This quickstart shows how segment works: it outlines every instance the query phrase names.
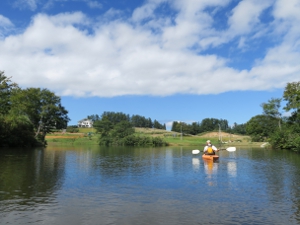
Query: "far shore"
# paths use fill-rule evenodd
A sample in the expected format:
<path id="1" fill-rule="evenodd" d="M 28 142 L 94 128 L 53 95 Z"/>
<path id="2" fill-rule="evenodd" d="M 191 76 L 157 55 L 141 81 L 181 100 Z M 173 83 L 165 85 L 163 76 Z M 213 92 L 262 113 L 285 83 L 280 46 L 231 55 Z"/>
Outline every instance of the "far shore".
<path id="1" fill-rule="evenodd" d="M 135 128 L 136 132 L 136 135 L 145 135 L 153 137 L 162 137 L 168 142 L 169 146 L 190 146 L 197 149 L 202 149 L 208 139 L 218 148 L 225 148 L 233 146 L 239 148 L 247 148 L 251 147 L 264 149 L 270 145 L 266 142 L 251 142 L 251 137 L 244 135 L 231 134 L 224 132 L 207 132 L 202 134 L 196 135 L 181 135 L 181 133 L 163 130 L 158 129 L 146 128 Z M 97 134 L 93 128 L 80 128 L 79 133 L 64 133 L 58 132 L 52 133 L 47 135 L 46 138 L 48 145 L 55 145 L 59 144 L 68 145 L 98 145 L 99 134 Z M 221 144 L 219 140 L 223 140 Z"/>

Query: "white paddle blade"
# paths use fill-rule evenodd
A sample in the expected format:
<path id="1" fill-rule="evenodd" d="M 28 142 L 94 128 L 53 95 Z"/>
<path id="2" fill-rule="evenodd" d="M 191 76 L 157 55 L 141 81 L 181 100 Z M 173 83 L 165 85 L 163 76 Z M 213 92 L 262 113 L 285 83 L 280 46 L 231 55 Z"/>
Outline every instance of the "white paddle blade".
<path id="1" fill-rule="evenodd" d="M 195 149 L 197 150 L 192 150 L 192 154 L 199 154 L 200 152 L 200 150 Z"/>
<path id="2" fill-rule="evenodd" d="M 228 147 L 226 150 L 230 152 L 236 151 L 236 147 Z"/>

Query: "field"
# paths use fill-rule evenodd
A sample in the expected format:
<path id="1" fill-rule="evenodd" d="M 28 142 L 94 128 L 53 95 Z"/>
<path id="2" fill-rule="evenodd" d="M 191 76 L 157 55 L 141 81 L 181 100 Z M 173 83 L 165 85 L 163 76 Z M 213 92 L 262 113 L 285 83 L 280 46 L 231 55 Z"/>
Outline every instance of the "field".
<path id="1" fill-rule="evenodd" d="M 222 146 L 226 147 L 234 144 L 234 146 L 248 145 L 255 146 L 259 146 L 263 143 L 252 143 L 249 136 L 238 135 L 221 132 L 208 132 L 196 135 L 185 135 L 181 136 L 181 133 L 174 132 L 165 130 L 148 128 L 135 128 L 136 135 L 143 135 L 155 137 L 161 137 L 165 139 L 170 145 L 175 146 L 199 146 L 201 149 L 205 144 L 206 140 L 211 140 L 216 146 L 220 145 L 219 140 L 222 140 Z M 79 133 L 67 133 L 57 132 L 49 134 L 45 137 L 49 145 L 54 144 L 61 144 L 84 145 L 98 145 L 99 134 L 97 134 L 93 128 L 79 128 Z"/>

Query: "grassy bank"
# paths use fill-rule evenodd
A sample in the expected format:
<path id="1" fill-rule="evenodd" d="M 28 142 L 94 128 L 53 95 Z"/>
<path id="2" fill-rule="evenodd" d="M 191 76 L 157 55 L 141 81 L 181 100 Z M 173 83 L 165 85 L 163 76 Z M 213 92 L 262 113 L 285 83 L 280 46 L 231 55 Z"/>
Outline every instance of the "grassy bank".
<path id="1" fill-rule="evenodd" d="M 222 133 L 216 132 L 210 132 L 204 133 L 197 135 L 181 136 L 180 133 L 157 129 L 147 128 L 135 128 L 136 134 L 142 136 L 161 137 L 165 139 L 171 146 L 193 146 L 201 149 L 205 144 L 206 140 L 211 140 L 216 146 L 220 146 L 219 142 L 219 138 L 222 139 L 222 147 L 233 146 L 242 146 L 249 145 L 254 147 L 258 147 L 263 143 L 257 143 L 251 142 L 249 136 L 235 135 L 223 132 Z M 98 145 L 98 142 L 100 135 L 95 132 L 95 129 L 91 128 L 79 128 L 79 133 L 63 133 L 59 132 L 48 134 L 46 138 L 48 145 L 54 144 L 69 145 Z"/>

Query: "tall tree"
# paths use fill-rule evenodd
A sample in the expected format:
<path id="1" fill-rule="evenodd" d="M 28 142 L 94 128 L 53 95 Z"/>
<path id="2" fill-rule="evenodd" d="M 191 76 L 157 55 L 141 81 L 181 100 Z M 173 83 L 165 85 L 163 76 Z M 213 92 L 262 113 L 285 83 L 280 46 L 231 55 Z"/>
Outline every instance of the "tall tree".
<path id="1" fill-rule="evenodd" d="M 287 111 L 292 110 L 296 110 L 300 109 L 300 81 L 298 82 L 296 82 L 288 83 L 285 89 L 283 97 L 284 100 L 288 102 L 287 103 L 285 107 L 283 108 Z"/>
<path id="2" fill-rule="evenodd" d="M 122 121 L 130 121 L 130 116 L 127 114 L 125 114 L 121 112 L 109 112 L 105 111 L 101 116 L 101 118 L 105 118 L 104 117 L 110 121 L 114 125 Z"/>
<path id="3" fill-rule="evenodd" d="M 253 141 L 264 141 L 272 134 L 275 129 L 275 128 L 277 125 L 277 120 L 273 117 L 266 115 L 259 115 L 252 117 L 246 124 L 246 128 L 247 134 L 249 134 L 252 138 Z"/>
<path id="4" fill-rule="evenodd" d="M 108 118 L 104 116 L 104 118 L 103 116 L 101 120 L 99 120 L 95 121 L 94 125 L 93 125 L 97 131 L 97 132 L 101 133 L 101 136 L 104 137 L 108 136 L 110 131 L 111 131 L 112 128 L 113 130 L 113 124 Z"/>
<path id="5" fill-rule="evenodd" d="M 6 77 L 4 72 L 2 71 L 0 71 L 0 114 L 5 115 L 3 114 L 8 114 L 9 110 L 10 110 L 11 104 L 10 98 L 14 89 L 18 89 L 18 85 L 17 84 L 12 82 L 11 79 L 11 77 Z"/>
<path id="6" fill-rule="evenodd" d="M 61 104 L 61 99 L 52 92 L 47 89 L 33 88 L 28 88 L 23 90 L 19 90 L 15 92 L 11 99 L 13 104 L 11 111 L 14 115 L 24 115 L 28 116 L 36 131 L 36 138 L 39 134 L 40 141 L 44 141 L 46 134 L 50 132 L 55 128 L 59 129 L 66 128 L 69 120 L 68 112 Z"/>
<path id="7" fill-rule="evenodd" d="M 282 99 L 280 98 L 272 98 L 270 101 L 269 99 L 267 103 L 262 103 L 261 106 L 263 108 L 263 112 L 264 114 L 272 117 L 277 119 L 278 121 L 278 126 L 281 131 L 281 115 L 282 115 L 280 111 L 281 103 Z"/>
<path id="8" fill-rule="evenodd" d="M 89 119 L 93 121 L 94 122 L 98 120 L 100 120 L 100 116 L 97 114 L 93 115 L 95 114 L 87 116 L 87 119 Z"/>

